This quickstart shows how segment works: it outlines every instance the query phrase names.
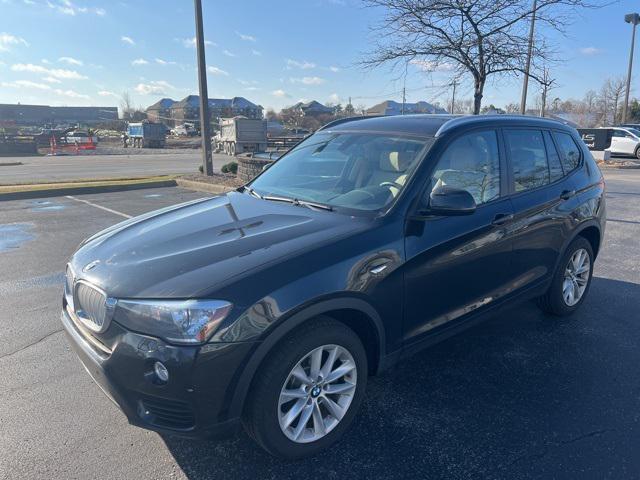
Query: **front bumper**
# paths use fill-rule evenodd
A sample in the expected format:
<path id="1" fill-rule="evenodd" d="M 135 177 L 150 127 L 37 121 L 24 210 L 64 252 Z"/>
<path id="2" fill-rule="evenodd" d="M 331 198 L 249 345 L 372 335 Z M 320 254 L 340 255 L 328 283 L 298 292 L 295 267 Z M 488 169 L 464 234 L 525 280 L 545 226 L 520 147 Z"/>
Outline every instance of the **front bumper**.
<path id="1" fill-rule="evenodd" d="M 240 424 L 239 418 L 230 418 L 229 412 L 234 410 L 230 404 L 238 374 L 248 359 L 255 343 L 208 344 L 202 347 L 169 345 L 158 339 L 129 331 L 115 322 L 111 323 L 103 338 L 97 338 L 76 322 L 64 304 L 61 319 L 69 342 L 89 374 L 106 395 L 122 410 L 131 424 L 163 433 L 188 437 L 207 438 L 225 436 L 234 432 Z M 169 373 L 169 382 L 160 385 L 152 370 L 156 361 L 163 362 Z"/>

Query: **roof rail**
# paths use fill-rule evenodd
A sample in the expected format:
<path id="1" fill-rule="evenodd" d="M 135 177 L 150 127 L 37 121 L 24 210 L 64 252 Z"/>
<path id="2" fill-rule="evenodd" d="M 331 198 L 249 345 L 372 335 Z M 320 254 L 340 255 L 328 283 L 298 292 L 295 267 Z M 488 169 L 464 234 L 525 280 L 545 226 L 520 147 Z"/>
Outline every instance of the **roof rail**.
<path id="1" fill-rule="evenodd" d="M 321 131 L 335 126 L 353 121 L 365 119 L 381 117 L 381 115 L 373 115 L 371 116 L 363 116 L 347 117 L 335 120 L 328 123 L 319 128 L 317 131 Z"/>

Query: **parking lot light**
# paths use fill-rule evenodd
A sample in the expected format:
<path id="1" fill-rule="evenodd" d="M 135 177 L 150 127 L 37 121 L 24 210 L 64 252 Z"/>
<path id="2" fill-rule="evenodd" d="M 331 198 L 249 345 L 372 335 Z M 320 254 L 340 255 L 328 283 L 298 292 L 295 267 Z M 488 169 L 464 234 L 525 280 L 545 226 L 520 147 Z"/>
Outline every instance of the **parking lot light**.
<path id="1" fill-rule="evenodd" d="M 632 23 L 632 35 L 628 69 L 624 105 L 623 103 L 622 124 L 627 123 L 627 114 L 629 101 L 630 87 L 631 78 L 632 72 L 632 67 L 634 51 L 635 35 L 636 27 L 639 22 L 640 24 L 640 14 L 636 13 L 632 13 L 630 14 L 626 14 L 624 18 L 626 23 Z"/>

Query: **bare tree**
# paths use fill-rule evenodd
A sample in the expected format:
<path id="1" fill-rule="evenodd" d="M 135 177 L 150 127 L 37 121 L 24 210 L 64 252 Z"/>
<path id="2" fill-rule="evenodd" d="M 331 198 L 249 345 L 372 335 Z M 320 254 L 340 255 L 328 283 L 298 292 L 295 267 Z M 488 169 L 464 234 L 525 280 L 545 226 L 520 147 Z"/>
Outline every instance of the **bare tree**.
<path id="1" fill-rule="evenodd" d="M 465 74 L 472 76 L 474 87 L 474 114 L 480 113 L 484 89 L 488 78 L 508 74 L 517 74 L 523 72 L 528 50 L 528 35 L 529 21 L 535 10 L 537 25 L 545 25 L 561 32 L 570 20 L 570 15 L 577 7 L 592 7 L 586 0 L 539 0 L 534 4 L 529 0 L 363 0 L 364 4 L 371 7 L 381 7 L 385 9 L 384 19 L 373 29 L 377 40 L 374 48 L 361 63 L 365 66 L 374 67 L 390 63 L 394 65 L 414 62 L 429 70 L 446 69 L 459 76 Z M 538 34 L 533 47 L 534 63 L 551 59 L 555 54 L 547 46 L 542 36 Z"/>
<path id="2" fill-rule="evenodd" d="M 120 106 L 121 108 L 121 118 L 128 121 L 131 117 L 134 110 L 134 106 L 130 95 L 128 91 L 124 91 L 121 96 Z"/>
<path id="3" fill-rule="evenodd" d="M 622 106 L 620 104 L 620 111 L 618 110 L 619 105 L 623 99 L 626 87 L 626 83 L 624 77 L 619 77 L 610 81 L 609 85 L 610 91 L 610 98 L 612 99 L 613 113 L 613 123 L 616 124 L 621 121 L 622 111 Z"/>
<path id="4" fill-rule="evenodd" d="M 548 95 L 549 91 L 556 86 L 556 79 L 551 77 L 548 67 L 543 67 L 538 81 L 540 85 L 541 96 L 540 103 L 540 116 L 544 118 L 546 111 L 546 107 Z"/>

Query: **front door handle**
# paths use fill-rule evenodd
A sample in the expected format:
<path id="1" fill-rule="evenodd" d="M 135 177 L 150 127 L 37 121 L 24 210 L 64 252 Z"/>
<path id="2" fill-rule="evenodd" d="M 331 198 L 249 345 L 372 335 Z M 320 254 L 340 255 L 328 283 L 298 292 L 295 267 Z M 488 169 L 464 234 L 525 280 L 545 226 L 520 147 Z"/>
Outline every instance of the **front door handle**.
<path id="1" fill-rule="evenodd" d="M 492 225 L 497 226 L 502 225 L 507 222 L 513 220 L 514 216 L 513 214 L 509 213 L 501 213 L 496 215 L 491 223 Z"/>
<path id="2" fill-rule="evenodd" d="M 560 198 L 560 199 L 565 200 L 567 200 L 574 196 L 576 193 L 576 191 L 574 190 L 565 190 L 561 193 Z"/>

